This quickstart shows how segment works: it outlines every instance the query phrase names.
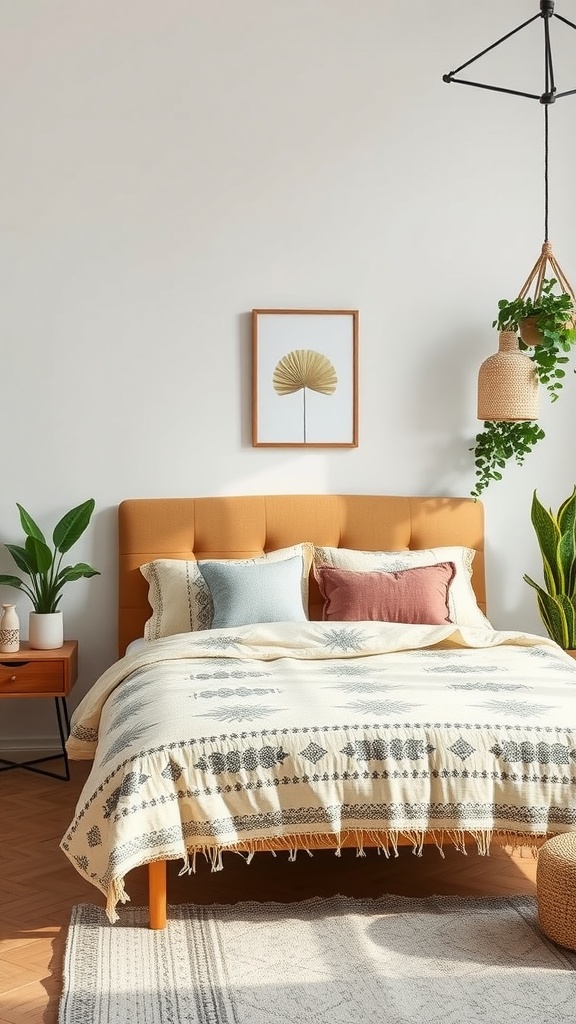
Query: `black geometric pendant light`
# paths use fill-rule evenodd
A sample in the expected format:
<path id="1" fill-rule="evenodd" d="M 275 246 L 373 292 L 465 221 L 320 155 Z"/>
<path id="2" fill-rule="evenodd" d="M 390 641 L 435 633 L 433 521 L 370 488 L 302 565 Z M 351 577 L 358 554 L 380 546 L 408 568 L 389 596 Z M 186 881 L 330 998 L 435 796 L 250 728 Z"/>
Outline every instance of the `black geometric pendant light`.
<path id="1" fill-rule="evenodd" d="M 552 17 L 576 30 L 576 25 L 554 12 L 554 0 L 540 0 L 540 9 L 538 13 L 509 32 L 456 69 L 443 76 L 443 81 L 449 84 L 453 82 L 484 89 L 506 93 L 537 100 L 546 107 L 558 100 L 566 96 L 576 94 L 576 88 L 560 92 L 556 91 L 550 32 L 550 21 Z M 543 22 L 544 32 L 544 91 L 541 95 L 455 77 L 463 70 L 540 18 Z"/>
<path id="2" fill-rule="evenodd" d="M 513 29 L 454 70 L 443 76 L 443 81 L 449 84 L 454 83 L 518 96 L 538 101 L 543 108 L 544 116 L 544 237 L 541 252 L 518 296 L 525 298 L 533 286 L 535 299 L 539 297 L 546 277 L 546 271 L 549 266 L 562 291 L 574 296 L 574 292 L 565 275 L 554 256 L 549 238 L 549 109 L 552 104 L 567 96 L 576 95 L 576 87 L 559 91 L 556 86 L 550 26 L 553 19 L 574 30 L 576 25 L 554 11 L 554 0 L 540 0 L 538 13 Z M 538 94 L 461 77 L 463 71 L 540 18 L 543 23 L 543 91 Z M 526 390 L 512 385 L 512 379 L 499 377 L 505 396 L 501 404 L 481 400 L 480 388 L 478 418 L 488 420 L 516 420 L 537 418 L 535 391 L 531 407 L 526 398 Z M 487 396 L 496 384 L 491 378 L 490 385 L 482 388 L 482 393 Z M 520 366 L 521 360 L 507 359 L 509 363 L 517 364 L 518 372 L 525 372 L 526 368 Z M 505 360 L 501 360 L 503 369 Z"/>

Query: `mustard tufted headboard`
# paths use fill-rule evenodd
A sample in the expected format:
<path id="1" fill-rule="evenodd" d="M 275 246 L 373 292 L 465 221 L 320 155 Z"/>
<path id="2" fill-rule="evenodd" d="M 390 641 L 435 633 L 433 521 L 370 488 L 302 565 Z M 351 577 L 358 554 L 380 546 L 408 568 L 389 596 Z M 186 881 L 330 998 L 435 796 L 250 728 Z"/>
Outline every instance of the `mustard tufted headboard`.
<path id="1" fill-rule="evenodd" d="M 119 654 L 123 654 L 129 641 L 143 635 L 143 627 L 151 612 L 147 599 L 148 585 L 139 571 L 139 566 L 156 558 L 245 558 L 304 541 L 323 546 L 344 547 L 363 550 L 404 550 L 456 544 L 476 549 L 472 582 L 480 608 L 486 612 L 484 549 L 484 516 L 482 504 L 469 498 L 441 497 L 411 497 L 376 495 L 287 494 L 283 495 L 179 498 L 127 499 L 119 505 Z M 309 612 L 312 619 L 320 619 L 322 606 L 316 583 L 311 579 Z"/>

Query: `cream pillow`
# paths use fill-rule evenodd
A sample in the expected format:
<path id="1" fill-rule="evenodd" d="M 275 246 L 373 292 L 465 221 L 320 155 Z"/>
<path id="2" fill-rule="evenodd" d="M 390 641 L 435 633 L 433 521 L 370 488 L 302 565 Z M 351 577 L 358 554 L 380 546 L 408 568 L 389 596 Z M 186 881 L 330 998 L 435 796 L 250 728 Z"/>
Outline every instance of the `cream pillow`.
<path id="1" fill-rule="evenodd" d="M 314 547 L 314 565 L 325 565 L 345 570 L 374 572 L 376 571 L 387 572 L 399 571 L 415 567 L 435 565 L 442 562 L 453 562 L 455 566 L 455 575 L 448 592 L 448 603 L 450 619 L 456 625 L 492 628 L 491 624 L 478 606 L 471 582 L 472 564 L 475 554 L 473 549 L 460 546 L 443 546 L 434 548 L 394 552 L 386 551 L 359 551 L 344 548 Z"/>
<path id="2" fill-rule="evenodd" d="M 148 599 L 153 613 L 144 626 L 144 638 L 150 640 L 179 633 L 212 628 L 214 609 L 209 589 L 201 571 L 202 561 L 179 559 L 158 559 L 140 566 L 140 571 L 149 584 Z M 251 559 L 205 560 L 208 565 L 214 561 L 232 563 L 237 566 L 282 561 L 296 557 L 301 558 L 301 584 L 303 607 L 308 610 L 308 591 L 309 573 L 313 557 L 313 546 L 307 542 L 276 550 Z"/>

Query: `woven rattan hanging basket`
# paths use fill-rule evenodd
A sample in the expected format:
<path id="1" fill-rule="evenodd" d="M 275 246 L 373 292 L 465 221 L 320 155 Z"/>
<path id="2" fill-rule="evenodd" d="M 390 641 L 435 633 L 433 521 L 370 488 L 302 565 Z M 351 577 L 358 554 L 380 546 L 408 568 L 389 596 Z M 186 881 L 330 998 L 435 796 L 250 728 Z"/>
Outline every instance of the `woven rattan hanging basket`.
<path id="1" fill-rule="evenodd" d="M 480 367 L 478 379 L 478 419 L 485 421 L 522 421 L 539 419 L 539 390 L 537 376 L 531 359 L 519 349 L 518 339 L 515 332 L 502 331 L 499 335 L 499 349 L 497 353 L 487 358 Z"/>
<path id="2" fill-rule="evenodd" d="M 533 304 L 537 306 L 538 300 L 542 294 L 544 283 L 547 279 L 554 279 L 559 286 L 561 292 L 568 295 L 572 302 L 573 311 L 576 310 L 576 296 L 573 288 L 553 254 L 552 247 L 550 241 L 545 241 L 542 246 L 541 253 L 518 295 L 518 299 L 528 299 L 531 287 L 534 287 Z M 521 321 L 519 325 L 520 336 L 525 345 L 532 346 L 540 343 L 542 339 L 538 326 L 538 316 L 531 316 Z M 568 318 L 568 326 L 572 327 L 576 323 L 574 311 Z"/>
<path id="3" fill-rule="evenodd" d="M 499 336 L 499 352 L 484 361 L 480 369 L 478 380 L 478 419 L 485 421 L 513 421 L 536 420 L 539 416 L 539 390 L 538 377 L 532 359 L 519 348 L 519 340 L 514 331 L 502 331 Z M 518 294 L 518 299 L 527 299 L 532 287 L 535 291 L 531 302 L 536 309 L 546 281 L 554 279 L 562 292 L 570 296 L 573 307 L 576 311 L 576 297 L 572 287 L 554 256 L 550 242 L 545 240 L 539 257 Z M 524 344 L 532 346 L 541 342 L 536 315 L 520 322 L 518 328 Z M 569 313 L 570 327 L 573 321 Z M 525 329 L 532 332 L 524 335 Z"/>

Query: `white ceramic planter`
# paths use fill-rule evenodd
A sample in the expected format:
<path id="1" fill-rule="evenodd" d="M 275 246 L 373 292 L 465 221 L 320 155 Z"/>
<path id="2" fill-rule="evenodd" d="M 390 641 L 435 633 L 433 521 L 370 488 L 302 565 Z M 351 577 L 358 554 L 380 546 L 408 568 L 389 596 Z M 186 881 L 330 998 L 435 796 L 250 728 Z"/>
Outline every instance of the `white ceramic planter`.
<path id="1" fill-rule="evenodd" d="M 62 611 L 51 613 L 44 613 L 30 612 L 29 619 L 29 643 L 31 648 L 45 650 L 58 648 L 63 646 L 63 620 Z"/>

